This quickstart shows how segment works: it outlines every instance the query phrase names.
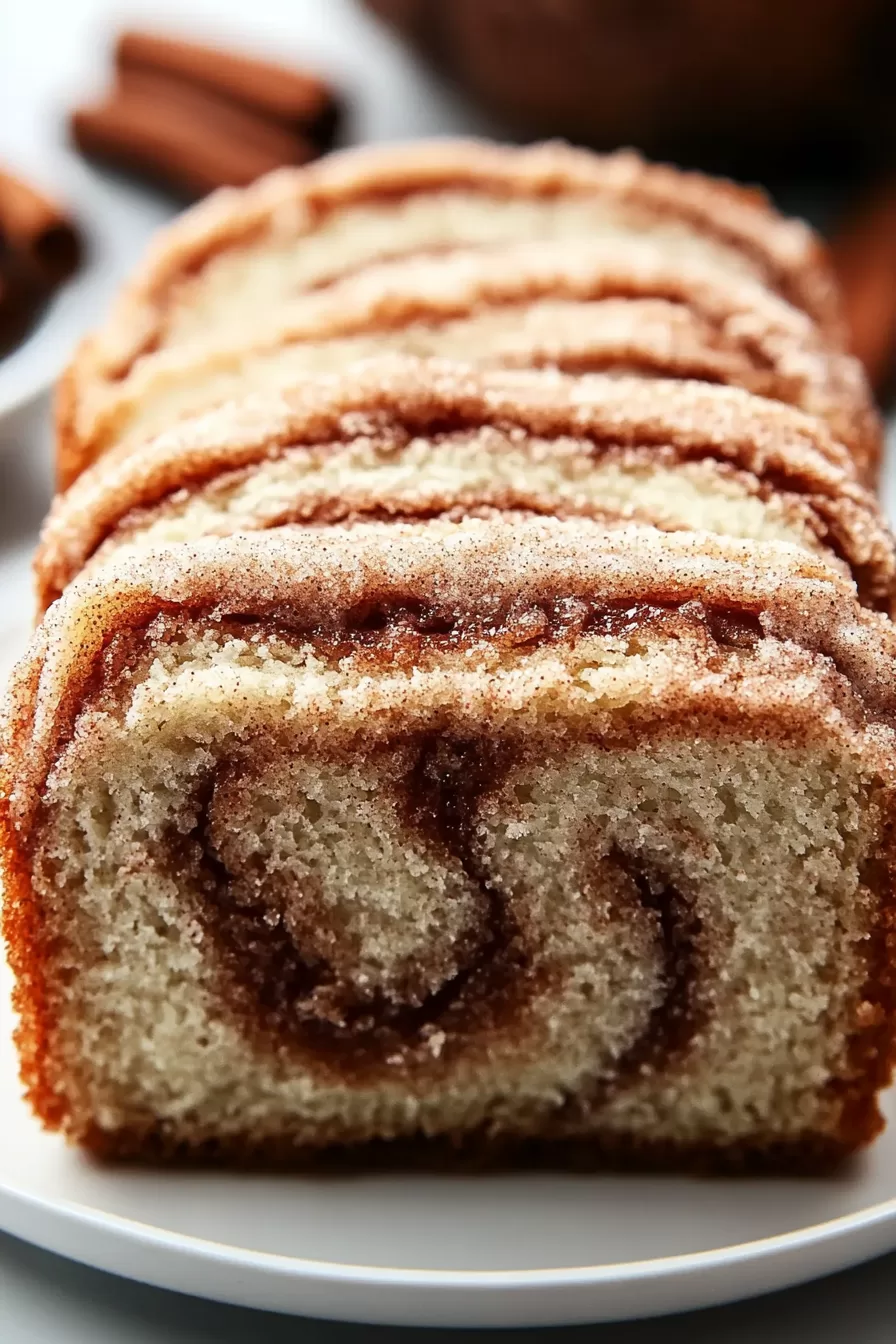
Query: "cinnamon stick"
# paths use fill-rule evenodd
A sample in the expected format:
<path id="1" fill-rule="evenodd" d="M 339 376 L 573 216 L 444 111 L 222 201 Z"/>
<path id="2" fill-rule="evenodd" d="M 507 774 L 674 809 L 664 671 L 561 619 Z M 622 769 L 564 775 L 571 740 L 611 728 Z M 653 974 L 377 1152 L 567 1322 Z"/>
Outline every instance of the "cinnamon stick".
<path id="1" fill-rule="evenodd" d="M 82 152 L 128 172 L 150 178 L 190 199 L 224 185 L 244 186 L 262 174 L 280 166 L 307 162 L 314 155 L 310 142 L 280 125 L 267 121 L 211 93 L 163 73 L 135 68 L 120 71 L 116 88 L 105 101 L 75 110 L 70 121 L 73 138 Z"/>
<path id="2" fill-rule="evenodd" d="M 260 116 L 282 122 L 294 132 L 311 141 L 318 151 L 331 147 L 339 112 L 337 100 L 331 87 L 318 76 L 272 62 L 223 50 L 196 42 L 135 29 L 122 32 L 116 44 L 116 63 L 120 72 L 145 71 L 175 77 L 233 102 Z"/>
<path id="3" fill-rule="evenodd" d="M 68 278 L 78 267 L 81 251 L 77 229 L 71 217 L 59 203 L 10 173 L 0 170 L 0 237 L 9 256 L 9 266 L 27 271 L 36 283 L 51 288 Z"/>
<path id="4" fill-rule="evenodd" d="M 864 364 L 872 385 L 879 394 L 891 390 L 896 368 L 896 183 L 888 183 L 876 189 L 850 216 L 832 242 L 832 255 L 843 293 L 844 310 L 850 333 L 852 351 Z"/>
<path id="5" fill-rule="evenodd" d="M 31 325 L 46 292 L 24 273 L 21 268 L 11 264 L 9 251 L 0 250 L 0 357 L 6 353 L 23 339 Z"/>

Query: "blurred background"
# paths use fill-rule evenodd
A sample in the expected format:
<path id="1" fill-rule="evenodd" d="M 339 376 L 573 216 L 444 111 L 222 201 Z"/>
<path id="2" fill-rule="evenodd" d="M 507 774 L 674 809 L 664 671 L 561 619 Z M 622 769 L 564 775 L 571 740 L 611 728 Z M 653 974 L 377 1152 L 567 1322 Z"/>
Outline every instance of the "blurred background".
<path id="1" fill-rule="evenodd" d="M 858 180 L 888 155 L 895 95 L 891 60 L 896 24 L 896 10 L 889 0 L 613 0 L 368 0 L 368 6 L 483 104 L 505 116 L 524 135 L 561 135 L 603 150 L 630 143 L 649 154 L 736 175 L 788 178 L 819 173 Z"/>

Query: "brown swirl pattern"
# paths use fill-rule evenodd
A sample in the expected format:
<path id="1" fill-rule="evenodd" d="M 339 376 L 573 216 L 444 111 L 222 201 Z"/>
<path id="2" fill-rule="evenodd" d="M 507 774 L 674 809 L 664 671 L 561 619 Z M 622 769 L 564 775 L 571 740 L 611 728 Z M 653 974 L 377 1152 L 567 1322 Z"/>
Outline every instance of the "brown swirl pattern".
<path id="1" fill-rule="evenodd" d="M 393 784 L 397 814 L 405 836 L 462 871 L 470 917 L 453 943 L 450 967 L 437 984 L 426 973 L 426 947 L 420 951 L 420 975 L 400 975 L 385 985 L 363 986 L 353 972 L 357 949 L 352 930 L 323 903 L 313 881 L 296 890 L 261 865 L 235 857 L 229 848 L 227 819 L 233 787 L 251 789 L 258 776 L 242 762 L 222 762 L 206 780 L 196 801 L 196 823 L 186 837 L 171 841 L 171 861 L 188 874 L 198 897 L 199 916 L 211 946 L 221 1002 L 256 1044 L 297 1054 L 305 1068 L 361 1084 L 401 1069 L 406 1078 L 446 1077 L 457 1063 L 476 1058 L 485 1049 L 531 1052 L 532 1033 L 538 1031 L 538 1009 L 564 991 L 568 969 L 544 956 L 545 940 L 524 901 L 517 901 L 485 859 L 476 837 L 479 807 L 511 778 L 516 760 L 513 746 L 490 741 L 458 740 L 434 734 L 394 745 L 403 773 Z M 659 997 L 611 1069 L 591 1090 L 594 1105 L 685 1051 L 699 1022 L 698 982 L 701 925 L 689 899 L 642 857 L 613 845 L 590 863 L 587 895 L 592 916 L 610 927 L 633 924 L 656 969 Z"/>
<path id="2" fill-rule="evenodd" d="M 662 878 L 657 872 L 616 846 L 608 859 L 632 883 L 639 909 L 652 914 L 657 924 L 663 964 L 664 995 L 649 1016 L 644 1029 L 616 1064 L 616 1085 L 647 1070 L 660 1070 L 671 1059 L 686 1049 L 697 1027 L 700 1017 L 698 962 L 702 921 L 690 902 L 677 887 Z"/>
<path id="3" fill-rule="evenodd" d="M 522 969 L 512 913 L 477 868 L 469 850 L 467 828 L 478 791 L 498 775 L 502 764 L 488 752 L 476 752 L 471 744 L 455 744 L 453 759 L 439 749 L 421 746 L 407 782 L 406 815 L 437 843 L 452 833 L 451 850 L 460 857 L 475 898 L 477 925 L 464 931 L 458 946 L 458 969 L 435 989 L 427 991 L 411 984 L 363 992 L 348 979 L 340 980 L 336 960 L 343 960 L 351 930 L 324 930 L 313 918 L 327 919 L 312 887 L 299 894 L 312 918 L 291 920 L 285 916 L 286 892 L 255 874 L 233 870 L 222 855 L 220 819 L 215 816 L 216 795 L 232 767 L 222 767 L 204 785 L 196 826 L 187 841 L 187 858 L 201 893 L 205 926 L 212 936 L 221 972 L 235 1003 L 250 1004 L 255 1026 L 271 1039 L 299 1047 L 303 1054 L 321 1062 L 333 1061 L 341 1070 L 364 1071 L 410 1049 L 425 1047 L 433 1028 L 459 1033 L 477 1017 L 482 1027 L 483 1005 L 502 1003 L 509 1008 L 514 998 L 514 972 Z"/>

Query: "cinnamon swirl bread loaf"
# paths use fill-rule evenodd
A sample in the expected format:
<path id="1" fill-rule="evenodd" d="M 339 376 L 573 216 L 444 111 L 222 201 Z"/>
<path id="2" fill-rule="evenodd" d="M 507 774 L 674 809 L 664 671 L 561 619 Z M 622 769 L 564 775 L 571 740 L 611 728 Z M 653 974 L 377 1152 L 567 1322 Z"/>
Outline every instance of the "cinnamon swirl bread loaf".
<path id="1" fill-rule="evenodd" d="M 817 242 L 804 225 L 779 218 L 756 193 L 645 163 L 629 153 L 601 158 L 557 144 L 513 149 L 478 143 L 448 142 L 350 151 L 308 167 L 276 174 L 246 191 L 220 192 L 163 233 L 102 331 L 87 340 L 63 382 L 59 400 L 59 480 L 64 488 L 91 461 L 122 439 L 136 443 L 186 412 L 387 349 L 508 364 L 554 364 L 572 371 L 609 369 L 700 378 L 742 386 L 822 415 L 853 453 L 866 480 L 873 478 L 879 451 L 880 429 L 859 366 L 844 353 L 834 287 Z"/>
<path id="2" fill-rule="evenodd" d="M 803 549 L 641 529 L 608 532 L 588 520 L 365 525 L 206 541 L 120 562 L 72 585 L 47 616 L 13 686 L 4 816 L 5 928 L 16 976 L 24 1080 L 42 1120 L 101 1154 L 296 1161 L 325 1146 L 461 1152 L 603 1157 L 672 1163 L 824 1164 L 873 1136 L 892 1051 L 895 639 L 888 620 L 857 605 L 851 584 Z"/>
<path id="3" fill-rule="evenodd" d="M 894 859 L 896 728 L 893 542 L 869 489 L 880 433 L 861 374 L 840 348 L 835 296 L 811 235 L 747 193 L 621 156 L 600 159 L 553 145 L 526 150 L 442 144 L 354 153 L 215 198 L 171 229 L 66 377 L 60 408 L 60 476 L 69 486 L 49 515 L 36 564 L 42 622 L 10 692 L 0 801 L 5 932 L 15 975 L 23 1081 L 41 1120 L 100 1154 L 302 1162 L 330 1150 L 406 1160 L 410 1153 L 700 1164 L 825 1165 L 867 1142 L 881 1125 L 876 1097 L 890 1076 L 896 1007 Z"/>
<path id="4" fill-rule="evenodd" d="M 826 558 L 855 580 L 862 603 L 890 611 L 896 592 L 896 557 L 892 539 L 872 496 L 856 481 L 849 457 L 824 424 L 806 414 L 736 389 L 704 383 L 596 375 L 574 378 L 540 370 L 494 371 L 405 357 L 371 362 L 226 405 L 198 417 L 185 419 L 136 450 L 124 442 L 96 461 L 55 504 L 45 527 L 36 563 L 40 606 L 44 610 L 86 564 L 94 570 L 114 556 L 215 535 L 378 517 L 416 519 L 486 510 L 590 516 L 609 526 L 635 521 L 670 531 L 696 529 L 736 537 L 787 541 Z"/>

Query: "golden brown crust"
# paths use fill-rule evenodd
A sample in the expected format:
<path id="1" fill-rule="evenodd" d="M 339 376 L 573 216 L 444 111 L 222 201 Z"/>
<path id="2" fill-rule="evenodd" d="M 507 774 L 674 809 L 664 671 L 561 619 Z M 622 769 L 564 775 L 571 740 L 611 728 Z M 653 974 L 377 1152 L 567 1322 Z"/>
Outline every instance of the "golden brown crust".
<path id="1" fill-rule="evenodd" d="M 163 610 L 248 611 L 259 617 L 288 603 L 313 630 L 377 593 L 398 591 L 422 603 L 488 610 L 495 602 L 562 588 L 570 597 L 598 586 L 605 596 L 623 596 L 643 590 L 677 599 L 733 600 L 762 610 L 775 604 L 788 624 L 815 632 L 836 613 L 850 630 L 841 650 L 867 682 L 868 698 L 889 701 L 889 651 L 896 648 L 896 632 L 885 618 L 855 606 L 854 589 L 820 558 L 784 545 L 738 542 L 730 538 L 632 528 L 609 532 L 586 520 L 531 519 L 504 526 L 449 524 L 433 527 L 397 524 L 317 531 L 301 529 L 201 541 L 110 564 L 101 574 L 73 585 L 47 613 L 34 638 L 30 656 L 20 664 L 10 698 L 16 774 L 11 796 L 21 824 L 32 814 L 64 720 L 78 709 L 95 660 L 115 631 L 141 625 Z M 877 663 L 872 652 L 877 645 L 884 651 Z"/>
<path id="2" fill-rule="evenodd" d="M 302 1147 L 285 1138 L 254 1141 L 251 1137 L 217 1138 L 189 1145 L 172 1138 L 162 1126 L 105 1131 L 93 1125 L 78 1142 L 100 1161 L 142 1166 L 162 1164 L 180 1169 L 309 1172 L 317 1175 L 409 1171 L 431 1173 L 472 1174 L 527 1170 L 587 1173 L 612 1172 L 675 1172 L 699 1175 L 778 1175 L 804 1177 L 824 1176 L 838 1171 L 858 1149 L 870 1143 L 880 1131 L 881 1119 L 874 1106 L 862 1129 L 842 1137 L 807 1134 L 805 1138 L 782 1141 L 773 1137 L 723 1145 L 677 1143 L 602 1136 L 590 1139 L 518 1139 L 485 1131 L 441 1137 L 370 1141 L 356 1145 L 332 1145 L 324 1148 Z"/>
<path id="3" fill-rule="evenodd" d="M 30 838 L 47 774 L 91 692 L 109 675 L 102 658 L 118 632 L 144 630 L 162 612 L 173 622 L 251 613 L 254 619 L 282 620 L 285 613 L 307 629 L 335 629 L 364 603 L 418 603 L 491 620 L 498 604 L 588 595 L 616 603 L 647 599 L 683 606 L 693 601 L 749 613 L 769 638 L 793 642 L 825 660 L 831 677 L 867 724 L 885 781 L 891 777 L 896 637 L 888 621 L 856 607 L 849 588 L 833 572 L 790 548 L 644 533 L 608 535 L 583 523 L 540 522 L 508 528 L 365 529 L 256 539 L 240 537 L 119 566 L 102 580 L 77 583 L 49 614 L 15 679 L 5 743 L 2 824 L 4 878 L 8 889 L 3 924 L 17 981 L 16 1006 L 22 1019 L 18 1040 L 28 1094 L 45 1123 L 59 1127 L 73 1122 L 65 1095 L 63 1069 L 52 1053 L 52 949 L 30 878 Z M 876 936 L 869 943 L 867 982 L 852 1047 L 853 1074 L 837 1085 L 842 1112 L 839 1131 L 821 1144 L 808 1140 L 789 1154 L 833 1159 L 871 1138 L 880 1126 L 875 1099 L 892 1066 L 893 951 L 892 808 L 889 803 L 877 854 L 863 876 L 880 903 Z M 124 1130 L 106 1140 L 106 1154 L 176 1157 L 178 1145 L 166 1144 L 163 1131 L 151 1128 L 138 1136 Z M 218 1151 L 226 1159 L 302 1161 L 287 1143 L 235 1140 Z M 623 1143 L 612 1158 L 683 1165 L 712 1160 L 708 1151 L 627 1149 Z M 777 1148 L 761 1139 L 738 1154 L 746 1162 L 770 1160 Z M 773 678 L 763 710 L 772 726 L 781 708 Z M 214 1157 L 216 1145 L 202 1137 L 192 1156 Z M 87 1128 L 85 1139 L 99 1149 L 99 1135 Z"/>
<path id="4" fill-rule="evenodd" d="M 370 1141 L 356 1145 L 333 1145 L 323 1148 L 298 1146 L 287 1138 L 257 1141 L 248 1136 L 215 1138 L 189 1145 L 172 1138 L 162 1126 L 107 1131 L 93 1125 L 78 1142 L 100 1161 L 141 1165 L 163 1165 L 189 1169 L 267 1170 L 327 1174 L 416 1171 L 431 1173 L 471 1174 L 526 1170 L 573 1172 L 674 1172 L 701 1175 L 743 1175 L 823 1176 L 833 1173 L 881 1132 L 882 1121 L 872 1093 L 861 1093 L 862 1117 L 839 1137 L 808 1134 L 802 1139 L 783 1140 L 773 1137 L 723 1145 L 673 1143 L 621 1137 L 534 1139 L 516 1139 L 483 1131 L 444 1137 Z M 892 1004 L 895 997 L 887 990 L 887 1003 Z"/>
<path id="5" fill-rule="evenodd" d="M 95 381 L 81 388 L 76 407 L 71 369 L 63 381 L 56 412 L 63 437 L 78 435 L 85 460 L 90 462 L 129 432 L 132 418 L 152 391 L 196 383 L 220 369 L 241 369 L 251 384 L 251 358 L 292 347 L 361 336 L 390 338 L 403 330 L 411 343 L 419 327 L 441 328 L 465 319 L 471 322 L 464 357 L 498 365 L 553 366 L 578 374 L 607 368 L 727 383 L 819 415 L 851 453 L 864 480 L 875 479 L 883 434 L 861 367 L 852 357 L 829 346 L 811 319 L 760 284 L 707 262 L 670 258 L 661 246 L 638 239 L 528 242 L 379 264 L 281 306 L 276 316 L 223 341 L 215 339 L 145 357 L 128 377 L 111 384 Z M 472 350 L 477 317 L 508 314 L 515 332 L 513 338 Z"/>
<path id="6" fill-rule="evenodd" d="M 892 606 L 896 565 L 892 540 L 872 496 L 855 482 L 846 452 L 816 418 L 733 389 L 702 384 L 593 376 L 574 379 L 550 372 L 481 370 L 440 362 L 397 358 L 356 366 L 350 374 L 321 377 L 278 395 L 247 399 L 182 423 L 134 452 L 126 443 L 110 451 L 54 503 L 35 562 L 41 610 L 54 600 L 108 537 L 179 491 L 201 488 L 233 471 L 268 462 L 295 447 L 343 443 L 367 434 L 401 443 L 414 436 L 493 427 L 550 439 L 563 435 L 582 439 L 593 453 L 642 450 L 676 462 L 714 458 L 754 477 L 757 490 L 797 496 L 810 511 L 819 539 L 850 566 L 866 603 L 888 609 Z M 482 504 L 524 509 L 533 507 L 522 494 L 511 500 L 481 499 Z M 376 499 L 370 505 L 389 512 L 389 500 Z"/>
<path id="7" fill-rule="evenodd" d="M 683 222 L 737 250 L 771 288 L 815 318 L 833 344 L 843 344 L 836 291 L 821 245 L 804 224 L 779 218 L 758 193 L 644 161 L 629 152 L 600 157 L 558 143 L 515 149 L 479 142 L 446 140 L 398 147 L 357 149 L 334 155 L 303 170 L 285 170 L 269 176 L 244 192 L 225 190 L 214 195 L 159 236 L 140 271 L 120 299 L 106 328 L 80 348 L 73 363 L 58 431 L 58 475 L 63 489 L 83 466 L 86 453 L 75 427 L 81 390 L 94 380 L 122 377 L 140 353 L 157 347 L 169 297 L 183 280 L 195 276 L 212 257 L 226 248 L 246 246 L 266 236 L 296 237 L 314 228 L 316 220 L 349 203 L 407 195 L 459 186 L 489 193 L 524 197 L 598 193 L 664 218 Z"/>

